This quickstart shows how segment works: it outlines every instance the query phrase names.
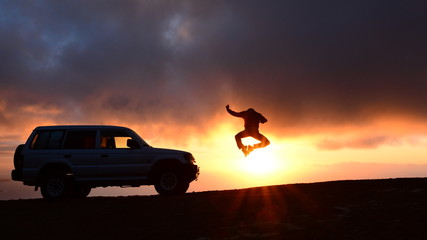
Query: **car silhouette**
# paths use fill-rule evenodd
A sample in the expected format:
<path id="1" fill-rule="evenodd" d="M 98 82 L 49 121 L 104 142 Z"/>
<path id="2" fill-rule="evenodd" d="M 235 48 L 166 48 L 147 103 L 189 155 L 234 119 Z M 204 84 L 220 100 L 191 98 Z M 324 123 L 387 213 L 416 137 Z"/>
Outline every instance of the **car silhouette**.
<path id="1" fill-rule="evenodd" d="M 157 192 L 163 195 L 168 195 L 185 193 L 189 187 L 190 182 L 197 179 L 199 172 L 199 168 L 195 163 L 195 159 L 191 153 L 183 151 L 150 147 L 135 131 L 125 127 L 97 125 L 74 125 L 70 126 L 43 126 L 35 128 L 25 144 L 18 145 L 14 157 L 14 170 L 12 170 L 12 179 L 16 181 L 22 181 L 24 185 L 35 186 L 36 191 L 40 186 L 42 196 L 49 200 L 58 200 L 70 197 L 87 197 L 93 187 L 126 186 L 138 187 L 142 185 L 154 185 Z"/>

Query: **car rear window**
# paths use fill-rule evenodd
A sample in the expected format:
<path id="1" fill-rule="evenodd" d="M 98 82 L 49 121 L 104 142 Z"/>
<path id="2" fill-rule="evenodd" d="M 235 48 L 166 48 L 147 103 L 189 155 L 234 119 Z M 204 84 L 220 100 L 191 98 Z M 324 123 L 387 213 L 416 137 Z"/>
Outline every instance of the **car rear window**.
<path id="1" fill-rule="evenodd" d="M 83 130 L 81 131 L 69 131 L 67 132 L 66 137 L 63 148 L 66 149 L 92 149 L 96 148 L 96 130 Z"/>
<path id="2" fill-rule="evenodd" d="M 53 131 L 40 131 L 36 133 L 31 143 L 31 144 L 30 148 L 38 150 L 39 149 L 60 149 L 61 147 L 65 131 L 57 130 Z"/>

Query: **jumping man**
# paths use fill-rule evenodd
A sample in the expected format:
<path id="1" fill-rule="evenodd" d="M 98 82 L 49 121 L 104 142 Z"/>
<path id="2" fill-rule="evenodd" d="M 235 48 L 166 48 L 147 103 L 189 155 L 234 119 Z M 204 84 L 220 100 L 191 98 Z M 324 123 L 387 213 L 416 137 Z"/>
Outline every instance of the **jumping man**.
<path id="1" fill-rule="evenodd" d="M 255 109 L 249 108 L 248 110 L 240 112 L 233 112 L 230 108 L 227 104 L 226 109 L 228 113 L 236 117 L 244 118 L 244 125 L 245 129 L 237 134 L 235 136 L 236 141 L 238 148 L 242 150 L 245 156 L 251 153 L 254 149 L 261 148 L 268 146 L 270 142 L 266 137 L 259 132 L 259 123 L 263 124 L 268 121 L 264 116 L 254 110 Z M 241 139 L 247 137 L 252 137 L 261 142 L 255 145 L 247 146 L 243 145 Z"/>

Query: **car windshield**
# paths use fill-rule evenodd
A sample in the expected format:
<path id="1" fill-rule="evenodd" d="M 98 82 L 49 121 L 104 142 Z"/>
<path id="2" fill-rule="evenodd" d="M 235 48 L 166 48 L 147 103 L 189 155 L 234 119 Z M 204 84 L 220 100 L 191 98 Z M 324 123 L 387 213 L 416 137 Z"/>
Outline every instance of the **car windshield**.
<path id="1" fill-rule="evenodd" d="M 141 142 L 144 147 L 151 147 L 148 143 L 139 136 L 135 131 L 131 130 L 130 129 L 132 136 L 133 134 L 133 137 L 137 139 Z"/>

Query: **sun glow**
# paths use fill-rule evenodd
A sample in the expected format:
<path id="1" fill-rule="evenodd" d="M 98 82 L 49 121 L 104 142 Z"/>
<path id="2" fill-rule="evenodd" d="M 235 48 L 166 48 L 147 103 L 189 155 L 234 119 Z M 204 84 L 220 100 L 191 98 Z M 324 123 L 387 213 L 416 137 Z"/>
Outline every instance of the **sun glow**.
<path id="1" fill-rule="evenodd" d="M 271 173 L 277 170 L 279 165 L 278 162 L 275 157 L 272 153 L 268 151 L 270 149 L 256 149 L 258 150 L 254 150 L 251 154 L 246 157 L 242 159 L 240 164 L 243 170 L 249 173 L 254 174 L 262 175 Z"/>
<path id="2" fill-rule="evenodd" d="M 262 175 L 273 173 L 281 168 L 280 163 L 275 155 L 274 151 L 272 151 L 271 146 L 264 148 L 256 149 L 252 152 L 246 157 L 243 157 L 240 161 L 240 165 L 243 170 L 251 174 Z M 252 145 L 260 142 L 252 138 L 245 138 L 242 142 L 246 145 Z"/>
<path id="3" fill-rule="evenodd" d="M 297 173 L 295 172 L 294 161 L 297 157 L 296 152 L 299 153 L 294 146 L 298 146 L 291 141 L 278 138 L 270 132 L 264 132 L 271 142 L 268 147 L 256 149 L 245 157 L 242 151 L 238 149 L 235 141 L 234 134 L 238 127 L 228 123 L 224 123 L 219 125 L 208 133 L 203 140 L 199 137 L 187 142 L 193 148 L 189 149 L 195 156 L 198 164 L 201 168 L 201 174 L 198 181 L 192 184 L 192 190 L 206 190 L 231 189 L 271 185 L 289 183 Z M 252 138 L 243 138 L 242 143 L 246 145 L 253 145 L 260 142 Z M 170 148 L 184 148 L 181 146 L 175 146 L 171 145 Z"/>

